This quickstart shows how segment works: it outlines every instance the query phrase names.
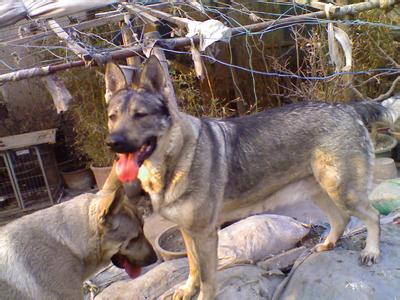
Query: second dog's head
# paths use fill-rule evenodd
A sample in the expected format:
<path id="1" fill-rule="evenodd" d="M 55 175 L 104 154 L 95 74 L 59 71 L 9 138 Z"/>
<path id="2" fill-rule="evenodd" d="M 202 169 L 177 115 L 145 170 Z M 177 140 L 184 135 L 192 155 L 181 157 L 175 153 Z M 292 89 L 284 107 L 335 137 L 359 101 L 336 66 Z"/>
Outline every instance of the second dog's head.
<path id="1" fill-rule="evenodd" d="M 124 268 L 131 277 L 137 277 L 140 273 L 140 267 L 157 262 L 157 257 L 151 245 L 144 235 L 142 215 L 138 208 L 138 200 L 133 205 L 124 194 L 122 187 L 113 193 L 102 196 L 98 203 L 97 216 L 97 225 L 99 229 L 100 241 L 100 258 L 102 262 L 107 262 L 111 259 L 114 265 L 120 268 Z"/>

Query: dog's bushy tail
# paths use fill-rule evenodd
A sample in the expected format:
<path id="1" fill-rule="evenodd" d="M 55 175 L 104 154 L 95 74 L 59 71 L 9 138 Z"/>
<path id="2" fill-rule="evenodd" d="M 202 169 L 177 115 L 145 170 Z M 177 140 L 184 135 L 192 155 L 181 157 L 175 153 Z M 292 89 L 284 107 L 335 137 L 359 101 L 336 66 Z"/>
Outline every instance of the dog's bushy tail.
<path id="1" fill-rule="evenodd" d="M 357 102 L 350 104 L 360 116 L 365 125 L 369 125 L 375 122 L 383 122 L 388 124 L 393 125 L 396 120 L 400 117 L 400 95 L 396 95 L 380 103 L 372 102 Z"/>

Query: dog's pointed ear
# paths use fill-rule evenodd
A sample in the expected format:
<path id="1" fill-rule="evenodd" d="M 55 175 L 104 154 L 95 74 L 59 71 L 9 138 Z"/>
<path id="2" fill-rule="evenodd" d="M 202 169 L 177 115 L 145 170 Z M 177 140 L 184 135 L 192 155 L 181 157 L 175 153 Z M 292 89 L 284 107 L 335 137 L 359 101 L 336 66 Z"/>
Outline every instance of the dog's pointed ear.
<path id="1" fill-rule="evenodd" d="M 108 62 L 106 66 L 105 76 L 106 94 L 105 96 L 107 105 L 113 95 L 120 90 L 128 88 L 128 84 L 126 80 L 126 78 L 122 70 L 116 63 L 112 62 Z"/>
<path id="2" fill-rule="evenodd" d="M 162 93 L 164 89 L 166 84 L 166 80 L 163 67 L 159 61 L 156 56 L 152 55 L 145 63 L 141 74 L 140 80 L 139 87 L 151 93 Z"/>
<path id="3" fill-rule="evenodd" d="M 102 195 L 103 198 L 100 200 L 97 212 L 98 223 L 103 226 L 107 224 L 107 220 L 108 220 L 110 216 L 116 213 L 121 209 L 125 196 L 124 192 L 123 187 L 119 187 L 118 189 L 113 192 Z"/>

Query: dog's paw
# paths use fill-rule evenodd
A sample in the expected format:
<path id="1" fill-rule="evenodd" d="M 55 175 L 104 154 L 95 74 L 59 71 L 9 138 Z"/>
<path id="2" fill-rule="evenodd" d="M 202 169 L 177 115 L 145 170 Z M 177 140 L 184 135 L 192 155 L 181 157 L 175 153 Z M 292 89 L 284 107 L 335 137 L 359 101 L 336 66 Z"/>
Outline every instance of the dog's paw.
<path id="1" fill-rule="evenodd" d="M 197 290 L 194 286 L 190 286 L 190 287 L 186 284 L 177 288 L 177 289 L 174 293 L 172 299 L 175 300 L 189 300 L 195 295 Z"/>
<path id="2" fill-rule="evenodd" d="M 332 243 L 321 243 L 316 245 L 315 245 L 313 249 L 314 252 L 321 252 L 330 250 L 334 248 L 334 244 Z"/>
<path id="3" fill-rule="evenodd" d="M 380 253 L 379 251 L 370 251 L 365 249 L 361 251 L 359 259 L 360 264 L 370 266 L 377 263 Z"/>

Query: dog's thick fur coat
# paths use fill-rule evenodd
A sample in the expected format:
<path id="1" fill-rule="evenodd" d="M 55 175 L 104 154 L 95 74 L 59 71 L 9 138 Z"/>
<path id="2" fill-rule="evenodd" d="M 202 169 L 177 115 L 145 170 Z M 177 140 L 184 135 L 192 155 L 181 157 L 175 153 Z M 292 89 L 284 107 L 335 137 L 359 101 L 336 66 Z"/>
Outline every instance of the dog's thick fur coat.
<path id="1" fill-rule="evenodd" d="M 144 265 L 154 262 L 156 258 L 155 254 L 143 234 L 141 220 L 132 209 L 123 203 L 123 197 L 116 195 L 104 195 L 84 194 L 71 200 L 23 217 L 0 228 L 0 299 L 20 299 L 51 300 L 83 299 L 82 286 L 83 281 L 109 263 L 112 256 L 118 253 L 127 257 L 133 265 Z"/>
<path id="2" fill-rule="evenodd" d="M 108 144 L 117 153 L 138 153 L 146 158 L 141 164 L 138 176 L 144 189 L 150 194 L 153 208 L 166 218 L 178 224 L 181 228 L 188 254 L 190 269 L 190 275 L 187 283 L 176 291 L 173 299 L 189 299 L 200 286 L 199 299 L 213 299 L 215 292 L 215 277 L 217 265 L 217 229 L 221 222 L 227 221 L 238 208 L 243 211 L 289 185 L 301 181 L 310 182 L 329 197 L 322 198 L 317 203 L 327 216 L 331 225 L 331 231 L 325 241 L 316 247 L 317 252 L 332 248 L 342 234 L 351 215 L 361 219 L 367 227 L 368 235 L 365 249 L 361 253 L 360 262 L 367 264 L 375 263 L 379 255 L 379 214 L 369 205 L 368 196 L 372 180 L 372 168 L 374 157 L 373 146 L 363 122 L 379 119 L 396 119 L 399 111 L 397 104 L 389 103 L 390 109 L 379 104 L 335 105 L 313 102 L 290 105 L 243 117 L 224 119 L 198 119 L 178 111 L 166 95 L 164 73 L 156 57 L 150 57 L 144 68 L 139 89 L 133 90 L 127 86 L 122 71 L 113 63 L 108 64 L 106 72 L 106 86 L 109 97 L 109 133 Z"/>

